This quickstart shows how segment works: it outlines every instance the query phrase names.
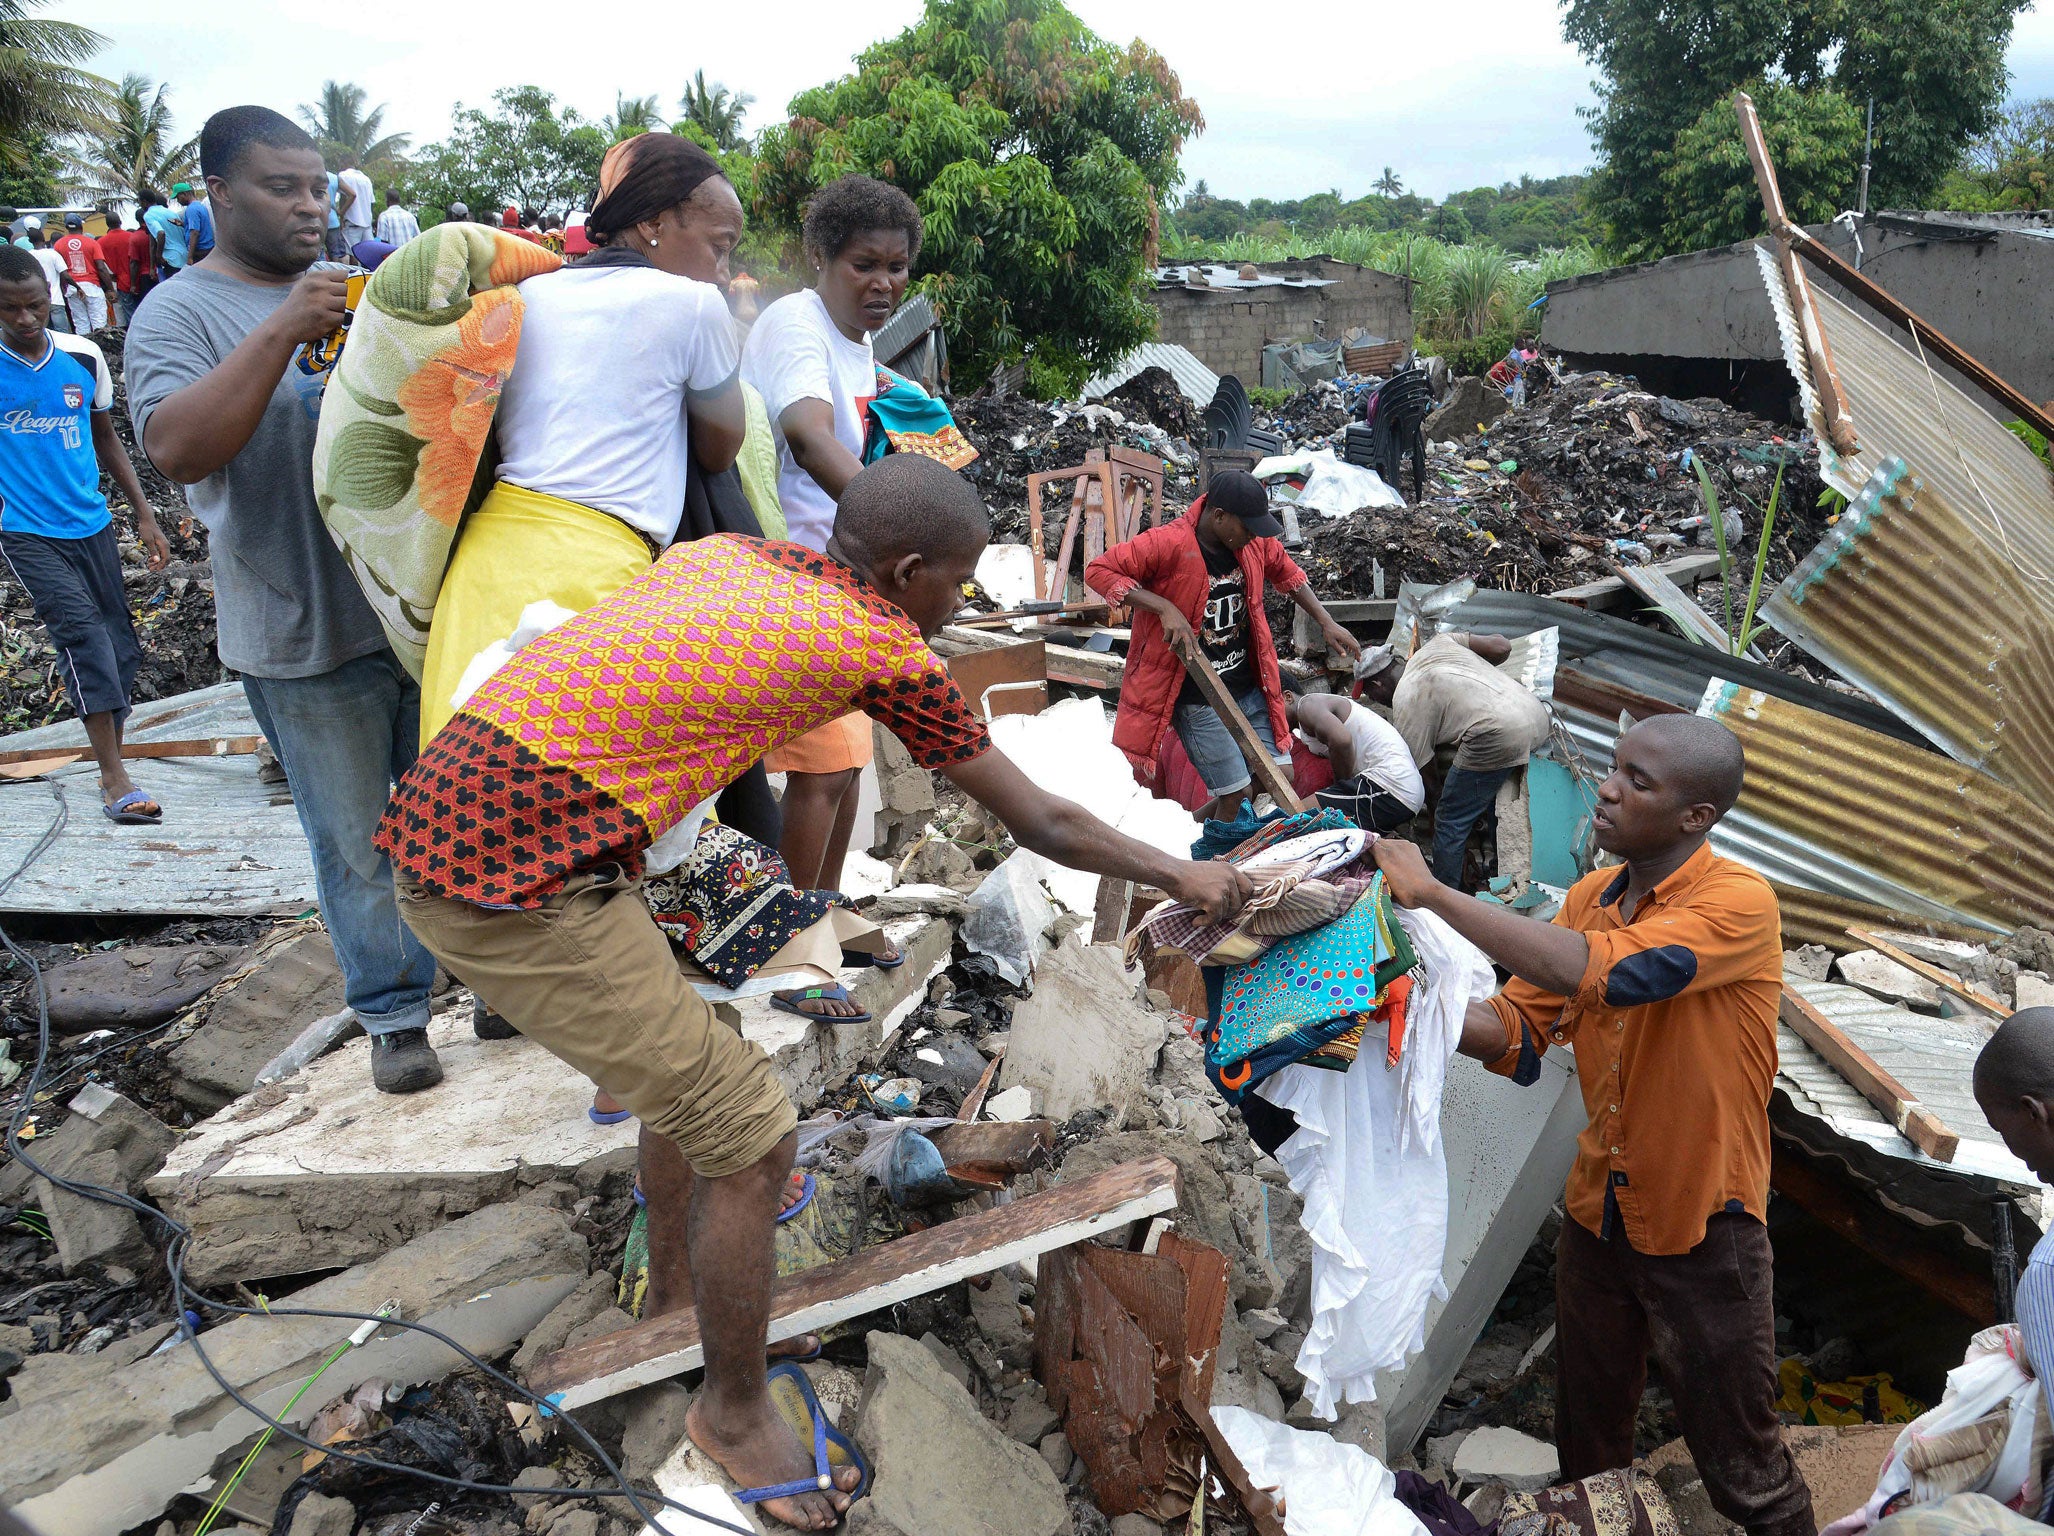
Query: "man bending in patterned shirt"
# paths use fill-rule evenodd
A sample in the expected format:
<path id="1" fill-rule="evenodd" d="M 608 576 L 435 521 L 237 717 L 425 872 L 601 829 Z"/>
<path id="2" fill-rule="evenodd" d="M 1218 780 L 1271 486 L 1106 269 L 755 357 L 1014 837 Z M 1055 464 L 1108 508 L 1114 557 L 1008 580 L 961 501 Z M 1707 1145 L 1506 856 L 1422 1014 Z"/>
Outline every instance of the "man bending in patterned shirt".
<path id="1" fill-rule="evenodd" d="M 687 1417 L 692 1438 L 746 1489 L 805 1484 L 762 1499 L 766 1513 L 803 1530 L 835 1525 L 855 1478 L 815 1492 L 813 1458 L 772 1410 L 764 1384 L 775 1214 L 794 1156 L 796 1115 L 762 1050 L 722 1024 L 684 978 L 638 892 L 644 850 L 773 748 L 858 709 L 887 725 L 915 758 L 997 814 L 1021 845 L 1071 867 L 1152 885 L 1215 914 L 1232 914 L 1249 895 L 1245 879 L 1227 862 L 1187 863 L 1129 838 L 1034 784 L 1001 752 L 926 642 L 950 617 L 989 537 L 989 514 L 967 481 L 934 461 L 905 454 L 869 466 L 844 490 L 826 551 L 723 535 L 674 547 L 641 578 L 522 649 L 473 694 L 398 784 L 376 842 L 393 859 L 402 913 L 423 942 L 499 1013 L 638 1115 L 651 1251 L 650 1315 L 696 1303 L 707 1378 Z"/>

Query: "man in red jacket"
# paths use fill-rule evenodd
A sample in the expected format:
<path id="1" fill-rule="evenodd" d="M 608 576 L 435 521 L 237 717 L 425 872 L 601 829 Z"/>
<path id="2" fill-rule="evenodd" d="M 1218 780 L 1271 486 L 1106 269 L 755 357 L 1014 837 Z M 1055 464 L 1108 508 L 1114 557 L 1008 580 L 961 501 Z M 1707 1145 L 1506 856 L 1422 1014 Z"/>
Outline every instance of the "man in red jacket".
<path id="1" fill-rule="evenodd" d="M 1301 569 L 1276 540 L 1282 526 L 1269 510 L 1263 485 L 1243 470 L 1217 473 L 1183 517 L 1106 551 L 1086 568 L 1086 585 L 1110 603 L 1136 607 L 1113 739 L 1133 764 L 1137 781 L 1153 789 L 1160 783 L 1162 746 L 1173 729 L 1212 799 L 1207 815 L 1232 818 L 1253 774 L 1237 742 L 1188 676 L 1183 658 L 1195 652 L 1205 655 L 1275 761 L 1288 769 L 1290 732 L 1274 641 L 1263 609 L 1266 585 L 1288 596 L 1320 625 L 1330 648 L 1351 659 L 1360 654 L 1360 644 L 1325 611 Z"/>

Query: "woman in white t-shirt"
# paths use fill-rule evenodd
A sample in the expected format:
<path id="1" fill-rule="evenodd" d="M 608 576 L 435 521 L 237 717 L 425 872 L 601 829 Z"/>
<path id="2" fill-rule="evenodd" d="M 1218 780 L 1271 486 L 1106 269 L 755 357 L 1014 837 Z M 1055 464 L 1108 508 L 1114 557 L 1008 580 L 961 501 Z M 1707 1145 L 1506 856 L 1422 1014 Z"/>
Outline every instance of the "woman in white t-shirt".
<path id="1" fill-rule="evenodd" d="M 494 427 L 500 458 L 495 487 L 465 523 L 437 601 L 424 668 L 421 719 L 423 743 L 449 721 L 460 679 L 478 652 L 511 634 L 527 604 L 546 599 L 576 612 L 591 607 L 646 570 L 677 533 L 691 465 L 716 474 L 733 465 L 747 429 L 735 331 L 722 293 L 713 280 L 744 231 L 740 202 L 712 156 L 683 136 L 651 132 L 616 145 L 607 155 L 588 227 L 599 248 L 581 263 L 528 279 L 519 287 L 524 308 L 517 360 L 498 404 Z"/>
<path id="2" fill-rule="evenodd" d="M 743 350 L 743 377 L 765 397 L 780 453 L 779 495 L 791 540 L 821 551 L 832 534 L 837 497 L 862 466 L 867 405 L 877 390 L 870 336 L 897 310 L 921 245 L 922 225 L 917 208 L 903 191 L 868 177 L 851 174 L 820 190 L 808 204 L 803 231 L 805 252 L 817 275 L 814 287 L 778 300 L 762 311 Z M 780 849 L 798 888 L 838 888 L 858 806 L 860 770 L 872 757 L 871 721 L 857 712 L 773 752 L 765 766 L 788 774 Z M 903 962 L 894 950 L 879 957 L 847 955 L 851 964 L 865 958 L 888 968 Z"/>

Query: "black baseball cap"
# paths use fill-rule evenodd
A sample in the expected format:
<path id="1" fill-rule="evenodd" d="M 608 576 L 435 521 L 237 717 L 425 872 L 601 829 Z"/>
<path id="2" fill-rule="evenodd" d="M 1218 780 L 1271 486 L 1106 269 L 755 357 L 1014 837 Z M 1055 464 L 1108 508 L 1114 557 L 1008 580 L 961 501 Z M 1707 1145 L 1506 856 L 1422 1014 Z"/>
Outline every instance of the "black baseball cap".
<path id="1" fill-rule="evenodd" d="M 1280 537 L 1284 531 L 1282 522 L 1269 511 L 1266 488 L 1251 474 L 1242 470 L 1224 470 L 1214 474 L 1208 482 L 1205 497 L 1207 506 L 1234 516 L 1252 534 L 1259 537 Z"/>

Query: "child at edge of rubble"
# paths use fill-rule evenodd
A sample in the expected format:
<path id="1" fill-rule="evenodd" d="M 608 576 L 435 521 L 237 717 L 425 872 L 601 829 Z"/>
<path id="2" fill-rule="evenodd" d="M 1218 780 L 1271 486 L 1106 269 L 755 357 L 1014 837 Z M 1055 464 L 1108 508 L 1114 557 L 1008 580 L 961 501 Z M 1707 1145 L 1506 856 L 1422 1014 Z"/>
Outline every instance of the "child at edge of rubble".
<path id="1" fill-rule="evenodd" d="M 169 546 L 114 427 L 112 377 L 99 347 L 86 336 L 51 332 L 49 287 L 42 267 L 28 251 L 0 244 L 0 553 L 27 592 L 59 658 L 65 687 L 85 729 L 99 771 L 103 815 L 121 825 L 159 825 L 163 809 L 130 779 L 122 758 L 123 726 L 130 712 L 130 692 L 142 655 L 126 599 L 117 539 L 100 479 L 103 468 L 129 503 L 152 571 L 168 564 Z"/>
<path id="2" fill-rule="evenodd" d="M 1031 782 L 1002 752 L 926 642 L 950 618 L 990 536 L 989 513 L 968 481 L 935 461 L 907 453 L 865 467 L 841 494 L 825 551 L 722 534 L 672 547 L 649 571 L 516 653 L 457 712 L 399 783 L 375 841 L 393 860 L 402 914 L 421 940 L 516 1028 L 604 1088 L 639 1117 L 651 1264 L 646 1316 L 697 1304 L 706 1380 L 687 1413 L 687 1432 L 771 1517 L 803 1530 L 832 1528 L 860 1488 L 861 1466 L 830 1428 L 835 1454 L 805 1445 L 775 1407 L 766 1363 L 776 1210 L 795 1157 L 797 1116 L 763 1051 L 721 1023 L 683 975 L 639 891 L 643 851 L 768 750 L 859 709 L 898 734 L 914 758 L 996 814 L 1023 847 L 1082 870 L 1149 883 L 1220 918 L 1237 912 L 1250 894 L 1246 877 L 1225 861 L 1192 863 L 1133 840 Z M 780 1365 L 774 1385 L 793 1392 L 793 1367 Z"/>

